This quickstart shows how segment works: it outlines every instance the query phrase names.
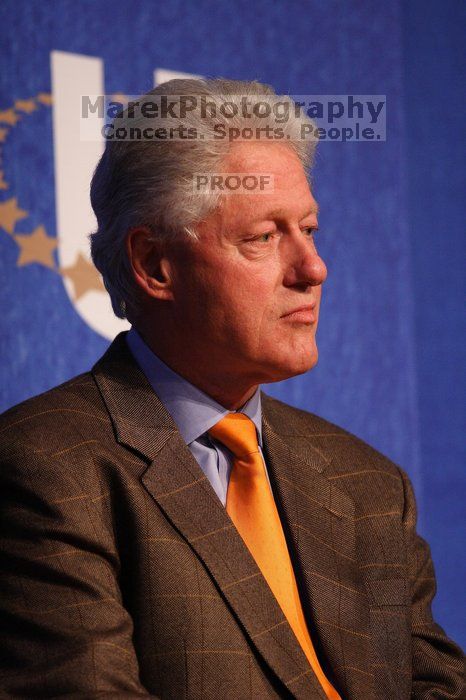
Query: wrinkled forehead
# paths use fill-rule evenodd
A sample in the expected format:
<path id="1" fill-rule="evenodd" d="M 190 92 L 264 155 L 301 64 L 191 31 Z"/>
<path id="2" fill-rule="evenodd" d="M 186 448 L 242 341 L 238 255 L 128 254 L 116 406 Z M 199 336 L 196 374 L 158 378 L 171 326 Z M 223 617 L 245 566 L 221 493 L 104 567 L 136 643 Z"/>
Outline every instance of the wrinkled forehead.
<path id="1" fill-rule="evenodd" d="M 318 206 L 312 193 L 307 175 L 298 156 L 291 148 L 281 144 L 241 143 L 233 146 L 222 167 L 222 175 L 239 185 L 238 190 L 227 190 L 222 193 L 219 203 L 218 213 L 226 225 L 231 226 L 235 221 L 242 225 L 246 223 L 253 224 L 262 220 L 278 221 L 283 220 L 293 220 L 300 221 L 309 215 L 317 216 Z M 264 182 L 268 183 L 266 187 L 261 186 Z M 251 189 L 246 190 L 245 185 Z"/>
<path id="2" fill-rule="evenodd" d="M 304 172 L 301 162 L 297 154 L 291 146 L 274 141 L 260 140 L 253 141 L 243 141 L 235 143 L 231 146 L 223 161 L 223 169 L 228 170 L 235 170 L 239 168 L 243 168 L 249 170 L 261 169 L 266 164 L 275 170 L 277 174 L 284 173 L 288 170 L 300 170 Z"/>

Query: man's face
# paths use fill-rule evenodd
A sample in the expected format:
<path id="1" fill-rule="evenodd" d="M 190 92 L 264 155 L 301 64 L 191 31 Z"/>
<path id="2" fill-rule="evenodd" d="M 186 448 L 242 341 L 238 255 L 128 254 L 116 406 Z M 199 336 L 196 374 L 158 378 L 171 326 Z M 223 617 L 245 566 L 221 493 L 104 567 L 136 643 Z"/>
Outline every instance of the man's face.
<path id="1" fill-rule="evenodd" d="M 234 145 L 224 166 L 224 172 L 249 173 L 271 173 L 274 177 L 274 190 L 267 193 L 223 195 L 220 207 L 198 226 L 199 240 L 184 240 L 172 250 L 172 260 L 174 280 L 172 305 L 177 326 L 182 329 L 185 346 L 191 348 L 197 362 L 201 361 L 206 371 L 255 384 L 281 380 L 307 371 L 317 363 L 318 353 L 315 339 L 322 285 L 326 277 L 326 267 L 316 250 L 312 232 L 317 228 L 317 207 L 299 159 L 288 147 L 277 144 L 243 143 Z"/>

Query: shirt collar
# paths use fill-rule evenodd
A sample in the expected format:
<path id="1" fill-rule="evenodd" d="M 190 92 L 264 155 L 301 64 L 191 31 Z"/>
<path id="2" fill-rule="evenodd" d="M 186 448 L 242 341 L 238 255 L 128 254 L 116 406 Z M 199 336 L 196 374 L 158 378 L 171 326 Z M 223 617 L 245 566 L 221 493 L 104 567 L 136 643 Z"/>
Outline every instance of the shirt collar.
<path id="1" fill-rule="evenodd" d="M 153 389 L 171 415 L 177 425 L 184 440 L 188 444 L 197 439 L 211 428 L 222 418 L 231 412 L 171 369 L 148 347 L 134 327 L 126 334 L 126 341 L 132 354 L 147 378 Z M 241 412 L 248 416 L 254 422 L 257 432 L 259 445 L 262 449 L 262 421 L 260 392 L 258 388 L 254 394 L 241 408 Z"/>

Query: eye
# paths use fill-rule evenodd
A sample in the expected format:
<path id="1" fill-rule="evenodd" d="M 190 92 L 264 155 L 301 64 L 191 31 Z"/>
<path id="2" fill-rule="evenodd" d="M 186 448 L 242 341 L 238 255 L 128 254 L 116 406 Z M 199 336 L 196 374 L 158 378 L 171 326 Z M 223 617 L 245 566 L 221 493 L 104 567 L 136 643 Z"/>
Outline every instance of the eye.
<path id="1" fill-rule="evenodd" d="M 271 232 L 267 232 L 261 235 L 256 239 L 258 242 L 262 242 L 267 243 L 271 239 L 273 234 Z"/>
<path id="2" fill-rule="evenodd" d="M 308 227 L 302 230 L 306 237 L 313 239 L 314 235 L 317 233 L 318 229 L 319 228 L 313 227 Z"/>
<path id="3" fill-rule="evenodd" d="M 253 238 L 247 239 L 246 242 L 250 244 L 265 244 L 270 242 L 274 236 L 274 232 L 265 232 L 265 233 L 258 235 L 257 235 Z"/>

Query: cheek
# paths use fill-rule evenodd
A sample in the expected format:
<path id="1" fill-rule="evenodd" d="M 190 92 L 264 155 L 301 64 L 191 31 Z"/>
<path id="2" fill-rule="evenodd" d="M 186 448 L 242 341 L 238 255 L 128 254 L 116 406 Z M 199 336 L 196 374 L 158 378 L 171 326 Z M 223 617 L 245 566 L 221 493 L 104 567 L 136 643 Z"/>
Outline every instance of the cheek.
<path id="1" fill-rule="evenodd" d="M 213 297 L 213 303 L 211 307 L 211 318 L 209 324 L 215 335 L 218 343 L 233 349 L 240 355 L 259 356 L 275 342 L 276 326 L 275 320 L 277 315 L 274 310 L 274 291 L 267 276 L 259 276 L 238 266 L 235 271 L 226 270 L 220 275 Z"/>
<path id="2" fill-rule="evenodd" d="M 200 276 L 200 282 L 206 294 L 213 304 L 217 303 L 220 307 L 227 306 L 241 312 L 246 316 L 262 316 L 267 309 L 273 306 L 274 298 L 274 288 L 272 283 L 273 275 L 271 270 L 259 270 L 253 266 L 239 263 L 238 264 L 218 265 L 213 269 L 201 271 Z"/>
<path id="3" fill-rule="evenodd" d="M 235 343 L 240 340 L 248 346 L 258 343 L 266 330 L 269 335 L 272 323 L 279 315 L 276 299 L 276 285 L 277 273 L 271 261 L 262 265 L 255 261 L 236 260 L 222 256 L 194 256 L 189 260 L 184 260 L 182 266 L 178 267 L 177 282 L 177 289 L 178 312 L 186 322 L 202 327 L 206 334 L 219 343 Z"/>
<path id="4" fill-rule="evenodd" d="M 274 335 L 279 330 L 277 325 L 280 314 L 275 288 L 272 282 L 273 277 L 271 273 L 267 275 L 246 276 L 238 280 L 233 292 L 234 298 L 232 302 L 238 314 L 238 322 L 248 334 L 251 343 L 255 345 L 273 342 Z"/>

